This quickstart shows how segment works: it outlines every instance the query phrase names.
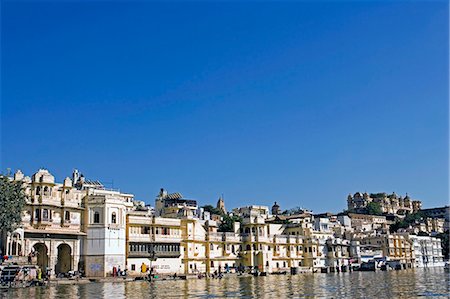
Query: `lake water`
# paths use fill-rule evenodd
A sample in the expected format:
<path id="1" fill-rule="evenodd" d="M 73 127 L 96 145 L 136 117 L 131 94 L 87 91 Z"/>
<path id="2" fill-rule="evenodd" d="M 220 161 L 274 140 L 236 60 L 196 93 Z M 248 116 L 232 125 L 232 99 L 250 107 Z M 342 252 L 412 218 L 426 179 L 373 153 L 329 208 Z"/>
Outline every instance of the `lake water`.
<path id="1" fill-rule="evenodd" d="M 449 291 L 450 281 L 448 272 L 444 272 L 443 268 L 430 268 L 383 272 L 360 272 L 331 274 L 301 274 L 293 276 L 287 275 L 270 275 L 266 277 L 241 277 L 233 275 L 227 276 L 220 280 L 215 279 L 172 280 L 148 282 L 143 281 L 127 282 L 92 283 L 81 285 L 65 285 L 9 290 L 0 293 L 0 298 L 40 298 L 45 299 L 62 298 L 66 299 L 77 298 L 219 298 L 318 298 L 378 298 L 382 299 L 395 298 L 449 298 Z"/>

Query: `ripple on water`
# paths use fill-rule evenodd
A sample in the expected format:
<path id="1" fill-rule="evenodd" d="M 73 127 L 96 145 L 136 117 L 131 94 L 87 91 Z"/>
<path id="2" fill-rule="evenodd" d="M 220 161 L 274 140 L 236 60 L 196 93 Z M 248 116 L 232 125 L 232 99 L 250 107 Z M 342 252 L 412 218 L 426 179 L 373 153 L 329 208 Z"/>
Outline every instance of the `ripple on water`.
<path id="1" fill-rule="evenodd" d="M 245 277 L 229 276 L 219 280 L 174 280 L 148 282 L 140 281 L 124 283 L 123 282 L 93 283 L 81 285 L 65 285 L 9 290 L 1 293 L 0 298 L 23 298 L 52 299 L 61 298 L 65 299 L 80 298 L 126 298 L 130 299 L 147 298 L 284 298 L 405 298 L 421 298 L 425 297 L 442 298 L 449 298 L 449 289 L 450 283 L 449 274 L 444 272 L 442 268 L 432 268 L 428 269 L 417 269 L 401 271 L 377 272 L 359 272 L 335 274 L 302 274 L 294 276 L 286 275 L 270 275 L 266 277 Z"/>

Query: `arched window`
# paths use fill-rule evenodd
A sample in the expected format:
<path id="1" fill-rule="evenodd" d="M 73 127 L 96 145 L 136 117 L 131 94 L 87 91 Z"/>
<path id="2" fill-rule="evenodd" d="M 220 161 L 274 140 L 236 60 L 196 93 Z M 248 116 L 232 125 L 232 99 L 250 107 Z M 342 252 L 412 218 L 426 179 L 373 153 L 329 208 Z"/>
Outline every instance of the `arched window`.
<path id="1" fill-rule="evenodd" d="M 94 214 L 93 221 L 94 219 L 93 223 L 100 223 L 100 216 L 99 212 L 95 211 Z"/>
<path id="2" fill-rule="evenodd" d="M 49 190 L 48 186 L 45 186 L 44 189 L 44 195 L 49 195 Z"/>
<path id="3" fill-rule="evenodd" d="M 251 250 L 251 246 L 249 244 L 247 245 L 246 246 L 246 250 Z"/>
<path id="4" fill-rule="evenodd" d="M 214 250 L 214 248 L 213 244 L 210 244 L 210 250 Z"/>
<path id="5" fill-rule="evenodd" d="M 116 214 L 114 211 L 111 216 L 111 223 L 115 224 L 116 222 L 117 224 Z"/>
<path id="6" fill-rule="evenodd" d="M 41 187 L 39 185 L 36 189 L 36 195 L 40 195 L 41 191 Z"/>
<path id="7" fill-rule="evenodd" d="M 66 221 L 70 221 L 70 212 L 69 211 L 65 211 L 65 219 Z"/>

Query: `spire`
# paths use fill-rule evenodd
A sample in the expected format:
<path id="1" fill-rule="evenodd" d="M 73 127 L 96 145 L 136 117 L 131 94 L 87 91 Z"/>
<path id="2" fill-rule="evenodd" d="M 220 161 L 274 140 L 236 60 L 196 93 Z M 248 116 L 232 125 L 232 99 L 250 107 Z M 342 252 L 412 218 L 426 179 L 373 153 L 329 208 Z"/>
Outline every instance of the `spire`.
<path id="1" fill-rule="evenodd" d="M 226 213 L 225 205 L 223 197 L 223 193 L 219 198 L 217 202 L 216 208 L 220 210 L 224 213 Z"/>

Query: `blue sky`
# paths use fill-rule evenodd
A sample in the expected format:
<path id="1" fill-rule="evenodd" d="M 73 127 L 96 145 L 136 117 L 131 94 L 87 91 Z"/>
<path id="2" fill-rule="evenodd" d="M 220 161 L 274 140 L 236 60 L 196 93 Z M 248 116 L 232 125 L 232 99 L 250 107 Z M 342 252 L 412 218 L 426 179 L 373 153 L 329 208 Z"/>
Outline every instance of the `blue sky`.
<path id="1" fill-rule="evenodd" d="M 428 207 L 448 204 L 448 5 L 445 1 L 427 2 L 145 2 L 24 2 L 2 1 L 1 40 L 1 101 L 2 105 L 1 168 L 21 169 L 29 176 L 40 167 L 47 167 L 60 182 L 76 167 L 89 178 L 115 182 L 114 186 L 152 204 L 160 187 L 197 199 L 203 204 L 212 203 L 223 193 L 227 207 L 278 202 L 282 208 L 301 206 L 317 212 L 345 209 L 347 194 L 359 191 L 408 193 Z"/>

